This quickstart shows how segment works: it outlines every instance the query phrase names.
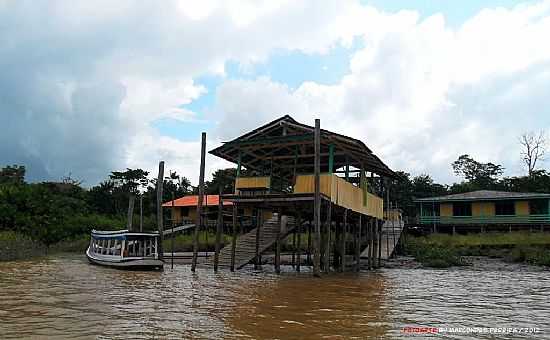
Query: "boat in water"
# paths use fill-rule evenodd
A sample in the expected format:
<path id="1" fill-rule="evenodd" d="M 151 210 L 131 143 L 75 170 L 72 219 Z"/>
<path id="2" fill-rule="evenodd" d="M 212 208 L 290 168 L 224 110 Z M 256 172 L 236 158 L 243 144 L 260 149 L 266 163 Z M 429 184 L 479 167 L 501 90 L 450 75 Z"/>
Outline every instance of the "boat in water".
<path id="1" fill-rule="evenodd" d="M 92 230 L 90 244 L 86 252 L 86 255 L 89 261 L 94 264 L 123 269 L 138 269 L 159 270 L 163 268 L 164 261 L 159 258 L 158 249 L 159 237 L 159 233 L 137 232 L 131 232 L 127 230 L 111 231 L 102 231 Z"/>

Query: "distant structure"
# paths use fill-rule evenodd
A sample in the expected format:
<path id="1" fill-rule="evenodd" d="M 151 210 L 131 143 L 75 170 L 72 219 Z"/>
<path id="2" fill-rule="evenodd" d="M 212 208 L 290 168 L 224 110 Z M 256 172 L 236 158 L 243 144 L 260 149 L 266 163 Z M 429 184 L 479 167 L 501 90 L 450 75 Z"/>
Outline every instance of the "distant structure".
<path id="1" fill-rule="evenodd" d="M 532 230 L 536 228 L 542 230 L 550 224 L 550 193 L 528 193 L 481 190 L 471 192 L 435 197 L 423 198 L 415 200 L 419 213 L 418 220 L 421 225 L 431 228 L 433 232 L 481 231 L 494 230 Z"/>
<path id="2" fill-rule="evenodd" d="M 401 228 L 389 243 L 384 233 L 384 206 L 383 197 L 389 198 L 388 183 L 397 178 L 396 174 L 387 166 L 361 141 L 320 128 L 320 121 L 316 119 L 315 126 L 304 125 L 287 115 L 253 130 L 210 151 L 214 155 L 236 164 L 235 193 L 220 196 L 220 207 L 228 201 L 232 203 L 232 243 L 216 254 L 214 268 L 228 266 L 232 271 L 252 262 L 258 269 L 262 264 L 262 255 L 268 250 L 274 250 L 275 269 L 279 273 L 281 261 L 280 257 L 283 240 L 292 234 L 292 263 L 298 272 L 303 264 L 313 264 L 313 275 L 319 275 L 320 271 L 359 269 L 361 257 L 365 257 L 368 268 L 379 266 L 381 258 L 390 256 L 400 233 Z M 254 215 L 254 229 L 244 232 L 241 226 L 239 208 Z M 302 251 L 302 235 L 307 235 L 307 251 L 305 257 Z M 384 247 L 386 254 L 381 254 Z"/>

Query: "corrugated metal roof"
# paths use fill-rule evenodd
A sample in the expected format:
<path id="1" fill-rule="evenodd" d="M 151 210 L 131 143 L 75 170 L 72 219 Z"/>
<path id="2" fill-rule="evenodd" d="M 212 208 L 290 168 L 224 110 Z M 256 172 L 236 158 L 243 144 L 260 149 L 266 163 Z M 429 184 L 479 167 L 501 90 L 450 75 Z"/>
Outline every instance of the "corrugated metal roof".
<path id="1" fill-rule="evenodd" d="M 175 199 L 173 206 L 178 207 L 196 207 L 198 204 L 198 195 L 189 195 L 179 198 Z M 203 204 L 205 206 L 217 206 L 219 203 L 219 195 L 204 195 Z M 163 204 L 163 207 L 172 207 L 172 201 L 168 201 Z M 232 201 L 224 200 L 222 205 L 232 205 Z"/>
<path id="2" fill-rule="evenodd" d="M 423 198 L 414 200 L 417 202 L 432 202 L 455 201 L 469 201 L 494 200 L 517 199 L 525 199 L 546 198 L 550 198 L 550 194 L 546 193 L 538 193 L 516 192 L 497 191 L 485 190 L 479 190 L 470 192 L 434 197 Z"/>

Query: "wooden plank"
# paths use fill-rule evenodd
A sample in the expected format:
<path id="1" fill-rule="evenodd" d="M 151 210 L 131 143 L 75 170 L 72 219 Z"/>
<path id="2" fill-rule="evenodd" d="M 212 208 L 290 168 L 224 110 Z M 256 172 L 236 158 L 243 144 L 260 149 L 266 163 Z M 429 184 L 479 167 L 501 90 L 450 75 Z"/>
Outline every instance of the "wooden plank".
<path id="1" fill-rule="evenodd" d="M 201 135 L 201 155 L 200 170 L 199 179 L 198 192 L 197 217 L 196 227 L 195 228 L 193 242 L 193 256 L 191 269 L 194 273 L 197 263 L 198 252 L 199 232 L 202 225 L 202 213 L 204 194 L 204 187 L 205 165 L 206 139 L 206 134 L 204 131 Z"/>

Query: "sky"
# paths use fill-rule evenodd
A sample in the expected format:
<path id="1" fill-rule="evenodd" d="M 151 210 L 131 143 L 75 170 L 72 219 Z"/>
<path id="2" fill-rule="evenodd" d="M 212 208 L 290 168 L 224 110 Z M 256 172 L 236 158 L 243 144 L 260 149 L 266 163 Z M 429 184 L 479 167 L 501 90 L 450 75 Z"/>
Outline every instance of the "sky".
<path id="1" fill-rule="evenodd" d="M 458 181 L 449 164 L 463 154 L 471 154 L 476 160 L 503 164 L 506 176 L 523 175 L 518 138 L 524 132 L 550 129 L 550 1 L 447 0 L 367 1 L 315 0 L 199 1 L 50 1 L 0 0 L 0 165 L 25 164 L 29 181 L 58 180 L 68 175 L 89 187 L 107 178 L 110 171 L 140 167 L 156 175 L 158 161 L 165 160 L 167 170 L 174 171 L 198 183 L 201 132 L 206 131 L 208 150 L 287 113 L 302 123 L 313 125 L 315 118 L 321 118 L 321 127 L 363 140 L 389 167 L 416 175 L 427 173 L 441 183 Z M 209 154 L 206 161 L 207 172 L 232 165 Z M 549 162 L 541 164 L 548 170 Z"/>

